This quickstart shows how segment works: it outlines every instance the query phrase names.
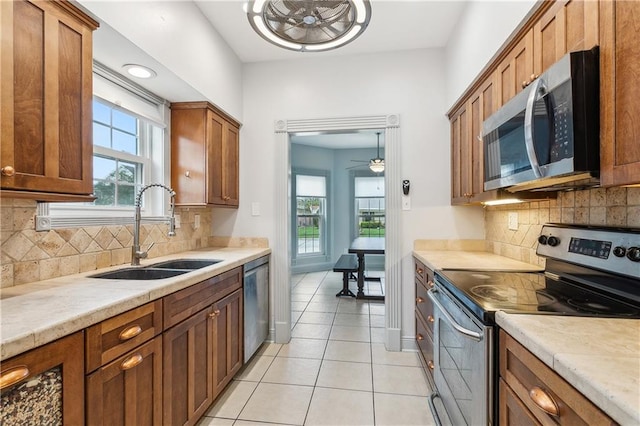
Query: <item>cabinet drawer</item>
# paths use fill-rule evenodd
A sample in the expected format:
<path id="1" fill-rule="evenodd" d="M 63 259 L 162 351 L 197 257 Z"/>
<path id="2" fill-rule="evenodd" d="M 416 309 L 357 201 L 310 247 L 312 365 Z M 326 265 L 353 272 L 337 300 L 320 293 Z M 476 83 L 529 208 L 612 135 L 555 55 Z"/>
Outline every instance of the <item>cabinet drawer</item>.
<path id="1" fill-rule="evenodd" d="M 416 283 L 416 311 L 420 313 L 429 330 L 432 335 L 433 333 L 433 324 L 434 320 L 433 313 L 433 303 L 429 297 L 427 289 L 424 285 L 420 283 Z"/>
<path id="2" fill-rule="evenodd" d="M 236 290 L 242 287 L 242 266 L 213 277 L 187 288 L 172 294 L 164 298 L 164 330 L 188 318 L 194 314 Z"/>
<path id="3" fill-rule="evenodd" d="M 427 370 L 433 379 L 434 360 L 433 353 L 433 340 L 432 335 L 425 324 L 419 313 L 416 313 L 416 342 Z"/>
<path id="4" fill-rule="evenodd" d="M 425 265 L 421 262 L 416 259 L 413 260 L 415 260 L 414 264 L 415 278 L 416 282 L 420 282 L 424 284 L 427 282 L 427 269 Z"/>
<path id="5" fill-rule="evenodd" d="M 505 332 L 501 329 L 500 336 L 500 375 L 515 394 L 541 424 L 602 425 L 610 425 L 616 423 L 611 419 L 561 377 Z M 548 414 L 533 399 L 539 400 L 548 399 L 551 411 L 556 411 L 556 415 Z"/>
<path id="6" fill-rule="evenodd" d="M 500 404 L 499 423 L 500 425 L 539 426 L 540 424 L 519 398 L 515 394 L 502 378 L 499 381 L 499 396 Z"/>
<path id="7" fill-rule="evenodd" d="M 85 345 L 86 349 L 86 373 L 90 372 L 111 361 L 162 332 L 162 300 L 157 300 L 116 316 L 90 327 L 86 331 Z"/>

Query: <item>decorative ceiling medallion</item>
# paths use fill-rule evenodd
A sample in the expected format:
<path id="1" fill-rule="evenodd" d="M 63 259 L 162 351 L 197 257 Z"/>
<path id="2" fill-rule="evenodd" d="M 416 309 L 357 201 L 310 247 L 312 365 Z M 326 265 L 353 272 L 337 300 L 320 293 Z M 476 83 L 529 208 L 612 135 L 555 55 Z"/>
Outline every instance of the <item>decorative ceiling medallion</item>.
<path id="1" fill-rule="evenodd" d="M 250 24 L 259 35 L 271 43 L 286 49 L 306 52 L 331 50 L 342 46 L 354 40 L 364 32 L 371 18 L 371 8 L 369 0 L 257 0 L 249 2 L 247 14 Z"/>

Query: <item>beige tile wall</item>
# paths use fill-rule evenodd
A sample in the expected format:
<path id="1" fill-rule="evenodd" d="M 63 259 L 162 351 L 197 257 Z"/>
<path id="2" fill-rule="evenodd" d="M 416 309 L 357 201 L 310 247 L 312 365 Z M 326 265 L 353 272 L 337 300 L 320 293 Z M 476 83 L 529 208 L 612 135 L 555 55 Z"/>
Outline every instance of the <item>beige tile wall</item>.
<path id="1" fill-rule="evenodd" d="M 632 227 L 640 228 L 640 187 L 628 188 L 617 187 L 615 188 L 600 188 L 559 193 L 556 200 L 490 207 L 485 207 L 485 236 L 487 243 L 487 250 L 505 256 L 530 263 L 544 265 L 544 259 L 536 257 L 537 238 L 544 223 L 582 224 Z M 518 231 L 508 229 L 508 212 L 518 212 Z"/>
<path id="2" fill-rule="evenodd" d="M 99 226 L 51 230 L 39 232 L 35 231 L 34 219 L 36 212 L 36 202 L 31 200 L 11 199 L 0 199 L 1 253 L 1 266 L 0 287 L 6 287 L 128 263 L 131 261 L 131 247 L 133 239 L 133 226 Z M 211 209 L 196 209 L 176 208 L 176 214 L 180 214 L 181 224 L 174 237 L 167 237 L 168 224 L 142 224 L 140 238 L 144 250 L 153 242 L 156 244 L 148 251 L 151 258 L 209 246 L 216 241 L 210 241 L 211 229 Z M 200 215 L 200 227 L 194 230 L 195 214 Z"/>

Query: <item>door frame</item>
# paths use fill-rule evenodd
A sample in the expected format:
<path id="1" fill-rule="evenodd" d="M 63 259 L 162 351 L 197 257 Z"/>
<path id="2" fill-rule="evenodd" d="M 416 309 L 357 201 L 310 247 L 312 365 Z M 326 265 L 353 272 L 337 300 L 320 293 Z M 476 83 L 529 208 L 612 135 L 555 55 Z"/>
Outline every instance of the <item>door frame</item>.
<path id="1" fill-rule="evenodd" d="M 275 237 L 273 242 L 272 261 L 274 272 L 274 328 L 272 334 L 276 343 L 289 343 L 291 336 L 291 235 L 290 182 L 291 178 L 290 135 L 294 133 L 309 132 L 334 132 L 375 129 L 385 129 L 385 202 L 387 207 L 385 249 L 385 346 L 388 351 L 401 351 L 402 276 L 402 266 L 401 199 L 402 181 L 400 173 L 400 114 L 385 115 L 316 119 L 276 120 L 274 124 L 275 150 L 276 163 L 275 168 Z"/>

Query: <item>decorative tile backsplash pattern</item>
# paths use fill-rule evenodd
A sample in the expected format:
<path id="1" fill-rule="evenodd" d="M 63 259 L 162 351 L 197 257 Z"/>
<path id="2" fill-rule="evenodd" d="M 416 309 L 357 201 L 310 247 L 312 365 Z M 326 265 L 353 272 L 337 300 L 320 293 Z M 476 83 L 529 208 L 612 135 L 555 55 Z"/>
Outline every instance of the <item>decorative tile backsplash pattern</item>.
<path id="1" fill-rule="evenodd" d="M 131 261 L 131 247 L 133 240 L 133 225 L 119 226 L 97 226 L 77 228 L 57 229 L 39 232 L 35 231 L 34 220 L 36 209 L 36 201 L 17 199 L 2 199 L 0 203 L 1 221 L 1 266 L 0 287 L 6 287 L 128 263 Z M 211 234 L 211 209 L 198 209 L 176 208 L 176 214 L 180 215 L 181 227 L 176 230 L 176 237 L 167 237 L 168 224 L 142 224 L 140 234 L 141 248 L 146 249 L 152 242 L 156 243 L 149 251 L 150 258 L 211 246 L 209 239 Z M 195 214 L 200 215 L 200 227 L 194 230 Z"/>
<path id="2" fill-rule="evenodd" d="M 633 227 L 640 228 L 640 187 L 599 188 L 559 193 L 556 200 L 490 207 L 485 208 L 485 235 L 488 251 L 515 259 L 535 264 L 544 265 L 544 259 L 536 256 L 537 238 L 544 223 L 582 224 Z M 518 212 L 518 230 L 508 230 L 508 212 Z"/>

